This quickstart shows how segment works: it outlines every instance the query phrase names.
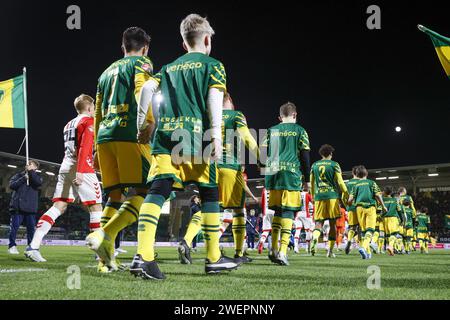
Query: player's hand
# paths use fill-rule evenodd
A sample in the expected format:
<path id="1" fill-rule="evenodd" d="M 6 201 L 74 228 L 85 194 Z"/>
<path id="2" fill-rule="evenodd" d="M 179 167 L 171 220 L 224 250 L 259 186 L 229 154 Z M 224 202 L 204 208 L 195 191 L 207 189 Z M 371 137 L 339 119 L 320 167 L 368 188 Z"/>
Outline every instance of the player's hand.
<path id="1" fill-rule="evenodd" d="M 259 201 L 257 197 L 253 195 L 252 197 L 255 202 L 258 203 Z"/>
<path id="2" fill-rule="evenodd" d="M 384 207 L 382 209 L 385 214 L 388 210 L 386 206 L 382 206 Z"/>
<path id="3" fill-rule="evenodd" d="M 78 186 L 80 186 L 83 182 L 83 174 L 78 172 L 76 173 L 76 177 L 73 181 L 74 184 Z"/>
<path id="4" fill-rule="evenodd" d="M 213 138 L 212 141 L 213 147 L 211 155 L 211 159 L 214 161 L 216 161 L 220 159 L 223 151 L 222 142 L 218 139 Z"/>
<path id="5" fill-rule="evenodd" d="M 98 171 L 100 170 L 98 158 L 98 154 L 96 151 L 94 154 L 93 164 L 94 170 Z"/>
<path id="6" fill-rule="evenodd" d="M 143 144 L 149 144 L 151 136 L 152 130 L 152 126 L 148 125 L 145 129 L 140 129 L 138 132 L 137 137 L 138 143 Z"/>

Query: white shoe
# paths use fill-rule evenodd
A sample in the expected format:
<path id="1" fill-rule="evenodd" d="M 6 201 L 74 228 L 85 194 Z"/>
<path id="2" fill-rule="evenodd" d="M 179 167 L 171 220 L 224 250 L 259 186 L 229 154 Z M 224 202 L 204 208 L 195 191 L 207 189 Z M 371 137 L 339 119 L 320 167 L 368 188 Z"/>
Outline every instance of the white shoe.
<path id="1" fill-rule="evenodd" d="M 10 247 L 8 250 L 9 255 L 10 254 L 17 255 L 19 254 L 19 252 L 16 246 L 12 246 L 14 247 Z"/>
<path id="2" fill-rule="evenodd" d="M 120 254 L 124 253 L 128 253 L 126 252 L 128 251 L 120 248 L 118 248 L 114 250 L 116 251 Z"/>
<path id="3" fill-rule="evenodd" d="M 30 247 L 28 247 L 24 253 L 25 256 L 31 260 L 35 262 L 46 262 L 47 260 L 43 258 L 39 250 L 35 249 L 33 249 Z"/>
<path id="4" fill-rule="evenodd" d="M 336 256 L 331 250 L 327 250 L 327 255 L 325 255 L 329 258 L 336 258 Z"/>
<path id="5" fill-rule="evenodd" d="M 299 248 L 298 247 L 294 247 L 294 253 L 298 254 L 299 252 Z"/>

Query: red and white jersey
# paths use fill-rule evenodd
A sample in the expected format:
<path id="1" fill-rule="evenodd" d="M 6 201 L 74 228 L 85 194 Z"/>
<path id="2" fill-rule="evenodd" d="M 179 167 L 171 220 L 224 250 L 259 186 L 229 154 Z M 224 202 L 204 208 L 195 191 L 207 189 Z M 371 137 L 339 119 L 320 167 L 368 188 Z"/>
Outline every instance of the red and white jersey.
<path id="1" fill-rule="evenodd" d="M 65 173 L 73 171 L 76 166 L 76 172 L 83 173 L 95 173 L 93 166 L 93 155 L 94 133 L 94 119 L 87 115 L 82 114 L 67 123 L 63 130 L 64 136 L 65 155 L 59 172 Z"/>
<path id="2" fill-rule="evenodd" d="M 300 212 L 304 213 L 307 218 L 314 216 L 314 207 L 311 194 L 308 192 L 301 192 L 301 202 L 302 206 Z"/>

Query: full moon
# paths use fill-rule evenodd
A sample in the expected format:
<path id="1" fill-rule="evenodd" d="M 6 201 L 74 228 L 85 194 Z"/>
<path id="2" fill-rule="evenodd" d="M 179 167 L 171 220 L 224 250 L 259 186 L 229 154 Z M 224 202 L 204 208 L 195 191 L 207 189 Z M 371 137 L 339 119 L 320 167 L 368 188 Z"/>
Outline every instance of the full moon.
<path id="1" fill-rule="evenodd" d="M 396 132 L 401 132 L 402 128 L 399 126 L 398 125 L 395 129 Z"/>

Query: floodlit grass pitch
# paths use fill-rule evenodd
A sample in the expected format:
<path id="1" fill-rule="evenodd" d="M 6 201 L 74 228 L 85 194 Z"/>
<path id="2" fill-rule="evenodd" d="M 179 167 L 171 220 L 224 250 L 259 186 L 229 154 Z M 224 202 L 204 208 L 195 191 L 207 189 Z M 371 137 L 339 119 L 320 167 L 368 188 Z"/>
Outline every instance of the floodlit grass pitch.
<path id="1" fill-rule="evenodd" d="M 112 274 L 97 274 L 93 255 L 86 247 L 67 247 L 45 246 L 41 249 L 44 257 L 49 261 L 45 263 L 31 263 L 22 254 L 24 248 L 20 247 L 21 256 L 8 255 L 6 246 L 1 246 L 0 254 L 0 299 L 192 299 L 201 300 L 212 299 L 237 300 L 260 299 L 450 299 L 450 251 L 433 249 L 429 255 L 422 255 L 417 252 L 411 254 L 392 257 L 376 254 L 372 260 L 362 260 L 356 251 L 347 256 L 339 252 L 336 259 L 326 258 L 324 250 L 314 257 L 289 253 L 291 266 L 285 267 L 277 266 L 270 263 L 266 256 L 267 250 L 262 256 L 253 251 L 250 256 L 255 259 L 253 263 L 241 266 L 237 271 L 218 275 L 204 275 L 203 249 L 193 255 L 194 265 L 182 265 L 178 262 L 176 248 L 157 248 L 160 267 L 169 279 L 162 282 L 146 281 L 132 277 L 128 272 L 119 272 Z M 369 275 L 366 268 L 371 265 L 379 266 L 381 270 L 381 290 L 369 290 L 366 285 Z M 67 268 L 72 265 L 80 266 L 81 273 L 81 289 L 69 290 L 66 284 L 68 277 Z M 135 248 L 127 247 L 128 253 L 120 256 L 121 262 L 130 262 Z M 231 255 L 233 249 L 226 249 L 227 254 Z"/>

